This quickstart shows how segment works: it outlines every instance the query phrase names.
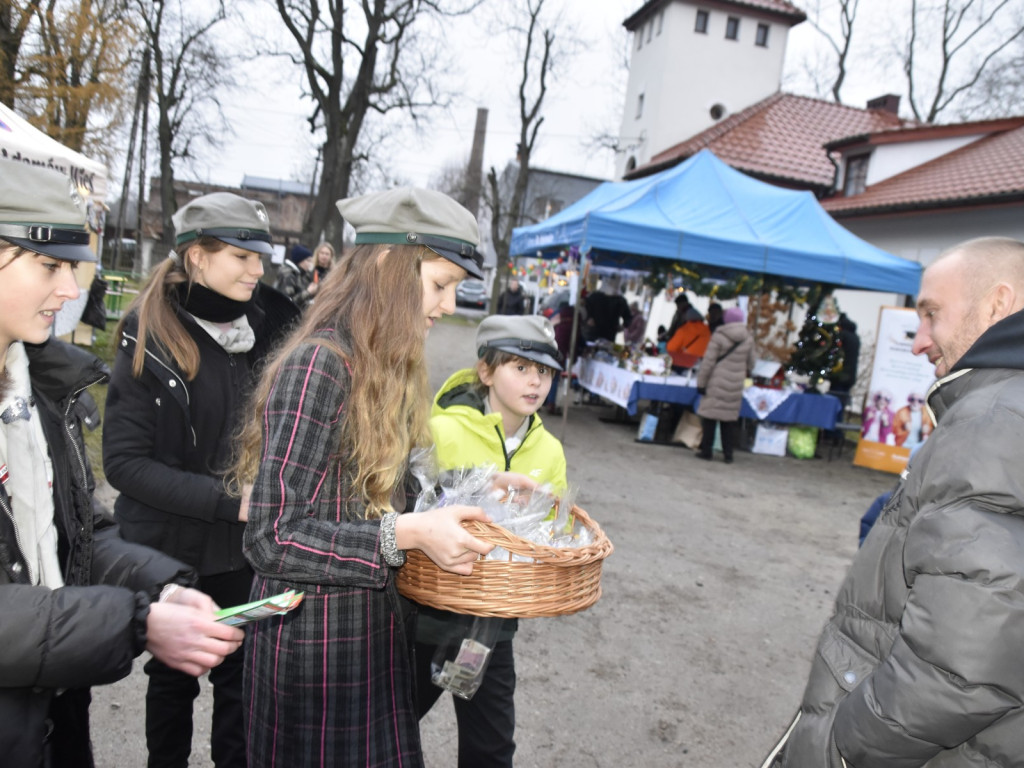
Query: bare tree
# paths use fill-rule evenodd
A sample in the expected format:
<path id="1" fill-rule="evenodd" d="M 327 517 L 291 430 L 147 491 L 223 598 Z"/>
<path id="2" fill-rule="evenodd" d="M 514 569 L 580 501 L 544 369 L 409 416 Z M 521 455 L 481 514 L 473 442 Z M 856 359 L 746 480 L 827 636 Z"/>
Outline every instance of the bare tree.
<path id="1" fill-rule="evenodd" d="M 521 53 L 518 98 L 520 127 L 516 153 L 516 163 L 511 170 L 511 178 L 503 185 L 494 166 L 488 173 L 489 192 L 487 202 L 490 209 L 492 242 L 497 255 L 497 279 L 493 283 L 491 306 L 496 308 L 502 286 L 507 278 L 509 270 L 507 262 L 513 229 L 520 224 L 529 177 L 530 161 L 544 117 L 541 112 L 548 89 L 548 79 L 551 74 L 556 36 L 554 24 L 547 25 L 543 15 L 545 0 L 526 0 L 522 19 L 509 24 L 507 30 L 519 40 Z"/>
<path id="2" fill-rule="evenodd" d="M 428 18 L 466 13 L 476 6 L 476 2 L 446 3 L 442 0 L 364 0 L 347 4 L 344 0 L 273 0 L 297 51 L 290 58 L 304 69 L 306 86 L 315 106 L 309 122 L 311 132 L 324 131 L 318 191 L 303 227 L 303 238 L 312 243 L 324 233 L 324 238 L 340 246 L 343 225 L 339 217 L 332 215 L 335 200 L 349 195 L 355 166 L 370 159 L 371 150 L 362 140 L 368 117 L 402 110 L 416 122 L 422 109 L 446 103 L 433 78 L 439 68 L 440 50 L 415 34 Z"/>
<path id="3" fill-rule="evenodd" d="M 469 164 L 466 160 L 461 161 L 449 160 L 443 167 L 432 176 L 428 185 L 431 188 L 444 193 L 456 200 L 463 201 L 470 186 L 469 173 Z"/>
<path id="4" fill-rule="evenodd" d="M 150 49 L 152 58 L 151 91 L 157 107 L 157 143 L 159 152 L 160 198 L 164 240 L 169 244 L 173 226 L 171 218 L 177 207 L 174 191 L 174 164 L 176 160 L 193 158 L 198 142 L 217 146 L 227 126 L 221 111 L 220 95 L 233 84 L 228 58 L 222 54 L 213 37 L 213 29 L 227 17 L 223 0 L 213 0 L 199 7 L 171 0 L 132 0 L 139 17 L 145 45 Z"/>
<path id="5" fill-rule="evenodd" d="M 29 0 L 25 3 L 14 0 L 0 0 L 0 102 L 13 107 L 17 96 L 17 87 L 21 78 L 19 67 L 22 46 L 28 33 L 31 23 L 40 4 L 40 0 Z"/>
<path id="6" fill-rule="evenodd" d="M 632 53 L 634 48 L 632 36 L 622 26 L 607 30 L 597 45 L 615 54 L 607 58 L 608 65 L 603 77 L 606 88 L 614 90 L 616 97 L 605 102 L 603 114 L 588 116 L 594 119 L 587 138 L 582 146 L 586 152 L 612 151 L 615 155 L 628 153 L 639 146 L 640 136 L 625 136 L 621 134 L 625 98 Z"/>
<path id="7" fill-rule="evenodd" d="M 912 0 L 909 32 L 902 53 L 902 63 L 908 90 L 908 101 L 915 118 L 928 123 L 934 123 L 942 113 L 967 96 L 992 67 L 998 66 L 1002 54 L 1024 35 L 1020 0 L 943 0 L 938 7 Z M 935 84 L 929 89 L 923 84 L 933 80 Z M 937 26 L 937 40 L 931 31 Z"/>
<path id="8" fill-rule="evenodd" d="M 31 120 L 49 135 L 74 150 L 108 155 L 115 143 L 113 137 L 121 121 L 123 95 L 130 90 L 125 64 L 135 33 L 121 0 L 80 0 L 65 3 L 50 0 L 36 7 L 38 48 L 25 58 L 25 78 L 19 90 L 19 97 Z"/>
<path id="9" fill-rule="evenodd" d="M 1022 100 L 1024 100 L 1024 38 L 1018 38 L 1015 42 L 1012 50 L 996 64 L 987 68 L 975 87 L 965 97 L 957 109 L 958 114 L 963 120 L 1020 114 Z"/>
<path id="10" fill-rule="evenodd" d="M 842 103 L 840 92 L 846 78 L 854 27 L 860 0 L 838 0 L 837 5 L 839 28 L 838 34 L 831 32 L 823 21 L 823 14 L 821 8 L 821 0 L 816 0 L 812 7 L 807 8 L 808 21 L 827 42 L 835 57 L 835 73 L 829 90 L 835 103 Z"/>

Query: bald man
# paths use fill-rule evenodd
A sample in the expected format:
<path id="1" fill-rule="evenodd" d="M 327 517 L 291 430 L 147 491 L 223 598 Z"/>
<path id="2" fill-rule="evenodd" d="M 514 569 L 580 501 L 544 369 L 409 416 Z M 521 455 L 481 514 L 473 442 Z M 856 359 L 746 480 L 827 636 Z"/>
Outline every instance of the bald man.
<path id="1" fill-rule="evenodd" d="M 924 273 L 916 307 L 921 320 L 912 351 L 929 357 L 938 378 L 927 394 L 927 406 L 936 424 L 863 544 L 838 594 L 834 612 L 819 640 L 799 713 L 765 764 L 804 768 L 1008 767 L 1024 765 L 1024 474 L 1020 461 L 1024 447 L 1024 243 L 1004 238 L 983 238 L 962 243 L 940 256 Z"/>

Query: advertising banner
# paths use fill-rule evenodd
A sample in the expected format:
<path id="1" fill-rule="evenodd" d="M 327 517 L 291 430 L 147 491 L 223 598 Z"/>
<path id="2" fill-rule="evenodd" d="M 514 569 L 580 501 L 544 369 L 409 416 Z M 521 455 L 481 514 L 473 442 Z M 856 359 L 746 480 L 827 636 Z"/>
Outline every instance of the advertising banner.
<path id="1" fill-rule="evenodd" d="M 895 473 L 902 472 L 914 447 L 925 441 L 934 426 L 923 398 L 934 380 L 934 367 L 925 356 L 915 356 L 911 351 L 919 321 L 914 309 L 882 307 L 879 314 L 878 331 L 869 389 L 863 411 L 863 426 L 853 464 Z"/>

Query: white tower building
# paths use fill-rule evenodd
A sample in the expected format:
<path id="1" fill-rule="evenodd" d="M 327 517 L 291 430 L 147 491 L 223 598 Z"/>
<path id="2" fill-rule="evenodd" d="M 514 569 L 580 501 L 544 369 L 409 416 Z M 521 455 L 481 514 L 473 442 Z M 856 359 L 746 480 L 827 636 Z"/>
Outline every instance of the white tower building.
<path id="1" fill-rule="evenodd" d="M 805 14 L 786 0 L 650 0 L 622 23 L 633 35 L 631 63 L 624 112 L 620 130 L 616 171 L 618 179 L 635 167 L 644 165 L 660 152 L 708 128 L 724 118 L 779 91 L 788 30 L 805 19 Z"/>

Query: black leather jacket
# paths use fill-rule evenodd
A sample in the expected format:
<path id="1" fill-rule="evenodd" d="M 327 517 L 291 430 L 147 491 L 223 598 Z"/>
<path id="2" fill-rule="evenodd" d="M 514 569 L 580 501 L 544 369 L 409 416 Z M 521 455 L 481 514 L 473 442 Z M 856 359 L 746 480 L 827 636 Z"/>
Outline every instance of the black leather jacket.
<path id="1" fill-rule="evenodd" d="M 109 515 L 93 498 L 94 482 L 74 405 L 84 389 L 107 378 L 107 366 L 87 351 L 53 339 L 44 345 L 27 347 L 35 403 L 53 463 L 53 495 L 59 537 L 58 552 L 66 586 L 56 589 L 28 584 L 26 564 L 16 537 L 10 500 L 0 487 L 0 649 L 0 754 L 5 765 L 41 766 L 50 741 L 71 749 L 73 758 L 61 753 L 61 764 L 91 765 L 87 733 L 81 728 L 65 728 L 66 722 L 86 723 L 87 699 L 72 690 L 113 682 L 129 674 L 133 660 L 146 646 L 145 622 L 151 597 L 165 582 L 189 583 L 193 575 L 184 565 L 158 552 L 123 541 Z M 60 696 L 61 723 L 53 736 L 54 695 L 61 689 L 70 689 Z"/>

